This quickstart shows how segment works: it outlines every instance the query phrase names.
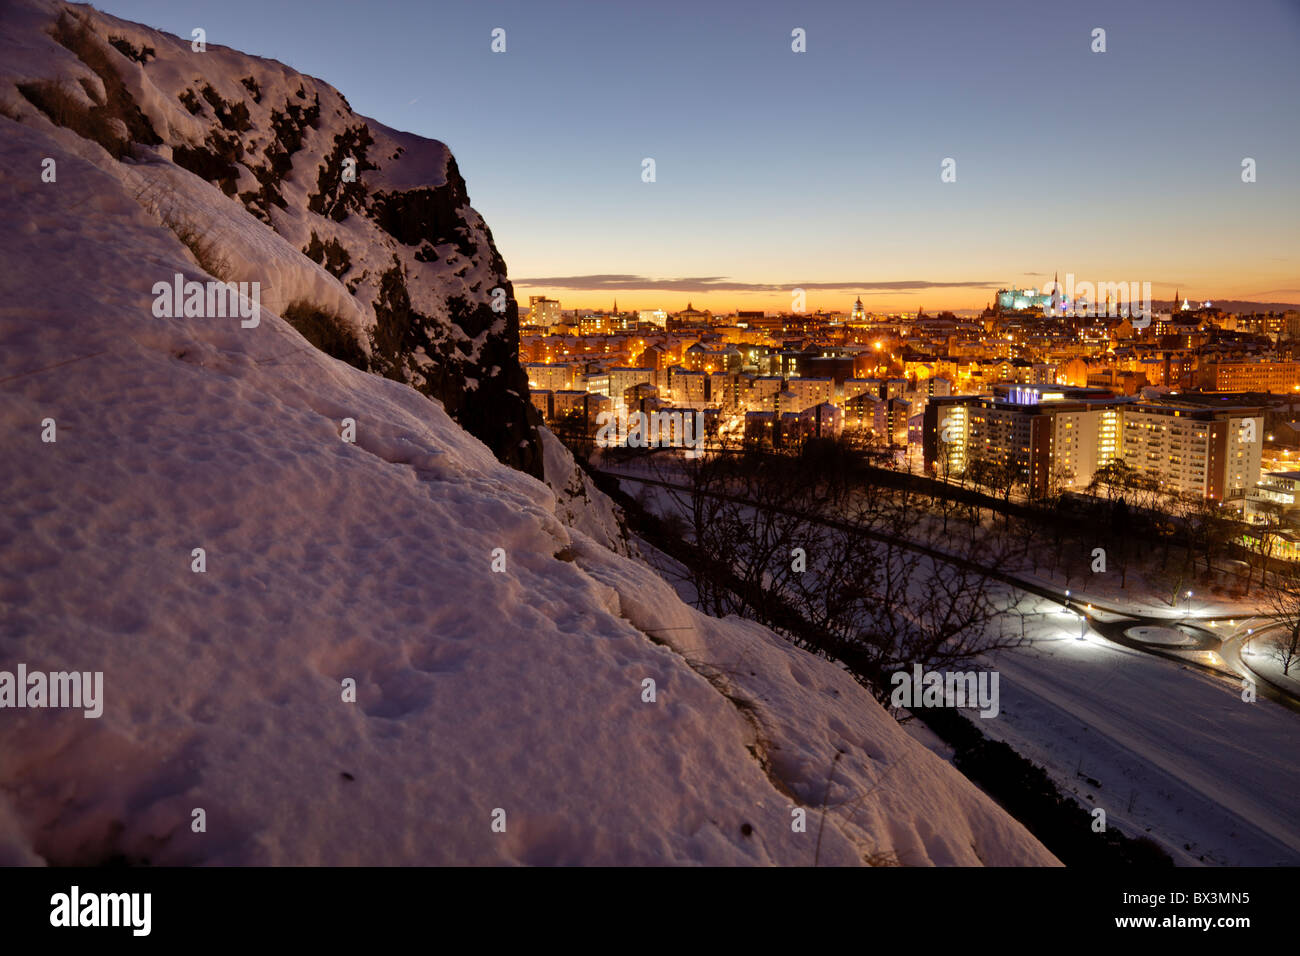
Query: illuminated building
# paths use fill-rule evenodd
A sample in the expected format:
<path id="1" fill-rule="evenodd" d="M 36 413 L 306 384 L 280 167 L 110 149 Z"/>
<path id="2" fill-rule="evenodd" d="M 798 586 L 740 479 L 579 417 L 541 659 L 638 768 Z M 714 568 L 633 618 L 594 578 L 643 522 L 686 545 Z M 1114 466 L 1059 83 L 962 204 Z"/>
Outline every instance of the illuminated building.
<path id="1" fill-rule="evenodd" d="M 560 302 L 543 296 L 529 296 L 529 307 L 528 324 L 535 326 L 550 327 L 560 322 L 561 317 Z"/>
<path id="2" fill-rule="evenodd" d="M 848 319 L 849 324 L 865 324 L 866 320 L 866 313 L 860 295 L 856 300 Z"/>
<path id="3" fill-rule="evenodd" d="M 675 314 L 674 317 L 681 326 L 689 327 L 690 326 L 707 324 L 711 313 L 698 311 L 693 309 L 692 305 L 689 301 L 686 309 Z"/>
<path id="4" fill-rule="evenodd" d="M 1019 311 L 1033 308 L 1046 309 L 1051 307 L 1053 299 L 1052 295 L 1040 293 L 1033 289 L 1023 290 L 1014 288 L 998 290 L 996 294 L 997 310 L 1002 311 Z"/>
<path id="5" fill-rule="evenodd" d="M 540 363 L 532 362 L 522 364 L 528 379 L 530 389 L 543 390 L 562 390 L 574 388 L 579 366 L 575 363 Z"/>
<path id="6" fill-rule="evenodd" d="M 1131 469 L 1155 481 L 1160 490 L 1172 494 L 1194 494 L 1219 501 L 1243 498 L 1257 483 L 1260 476 L 1263 420 L 1257 407 L 1198 407 L 1181 404 L 1155 404 L 1137 403 L 1122 407 L 1122 459 Z"/>
<path id="7" fill-rule="evenodd" d="M 1168 495 L 1192 494 L 1215 500 L 1240 500 L 1254 487 L 1260 475 L 1263 419 L 1258 407 L 1196 404 L 1187 401 L 1137 402 L 1116 396 L 1112 390 L 1004 384 L 995 386 L 992 395 L 935 397 L 926 405 L 922 446 L 927 471 L 956 477 L 977 461 L 1013 467 L 1032 496 L 1053 490 L 1085 490 L 1099 468 L 1119 458 L 1134 473 L 1150 480 L 1155 488 Z"/>
<path id="8" fill-rule="evenodd" d="M 653 381 L 655 370 L 651 368 L 613 367 L 608 370 L 608 392 L 615 410 L 626 406 L 628 390 L 640 385 L 649 385 Z"/>
<path id="9" fill-rule="evenodd" d="M 1201 365 L 1198 373 L 1200 386 L 1208 390 L 1233 392 L 1248 391 L 1283 393 L 1295 392 L 1300 384 L 1300 363 L 1281 361 L 1229 362 L 1208 362 Z"/>

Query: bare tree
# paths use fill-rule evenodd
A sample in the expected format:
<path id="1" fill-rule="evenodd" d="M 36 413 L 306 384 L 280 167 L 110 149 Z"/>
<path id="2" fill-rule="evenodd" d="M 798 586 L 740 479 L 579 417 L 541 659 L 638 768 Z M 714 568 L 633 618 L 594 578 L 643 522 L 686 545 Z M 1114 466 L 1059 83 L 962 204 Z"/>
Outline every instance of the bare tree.
<path id="1" fill-rule="evenodd" d="M 1279 630 L 1266 635 L 1264 642 L 1264 646 L 1270 657 L 1282 666 L 1284 675 L 1288 675 L 1290 667 L 1294 665 L 1300 657 L 1300 629 L 1293 628 L 1289 630 Z"/>
<path id="2" fill-rule="evenodd" d="M 1194 551 L 1200 555 L 1205 565 L 1206 577 L 1213 576 L 1213 559 L 1222 554 L 1239 530 L 1234 515 L 1224 507 L 1222 501 L 1194 494 L 1188 497 L 1186 514 L 1190 541 Z"/>
<path id="3" fill-rule="evenodd" d="M 1279 628 L 1265 635 L 1262 643 L 1269 656 L 1281 665 L 1285 676 L 1300 657 L 1300 568 L 1292 563 L 1288 563 L 1266 580 L 1264 591 L 1278 621 Z"/>
<path id="4" fill-rule="evenodd" d="M 1265 501 L 1257 504 L 1260 521 L 1242 527 L 1241 539 L 1246 546 L 1251 559 L 1248 563 L 1245 594 L 1249 595 L 1255 568 L 1259 567 L 1261 582 L 1266 576 L 1270 559 L 1276 545 L 1277 535 L 1281 528 L 1285 507 L 1279 503 Z"/>
<path id="5" fill-rule="evenodd" d="M 992 571 L 1023 558 L 1023 541 L 1006 531 L 973 526 L 965 536 L 944 534 L 910 488 L 852 486 L 834 476 L 834 468 L 809 469 L 805 463 L 774 455 L 747 454 L 699 461 L 689 467 L 690 491 L 679 491 L 678 507 L 685 513 L 699 554 L 693 582 L 702 609 L 714 614 L 736 614 L 758 620 L 844 661 L 881 701 L 889 699 L 891 673 L 916 663 L 929 668 L 955 667 L 989 651 L 1022 643 L 1021 629 L 1004 626 L 1012 600 Z"/>

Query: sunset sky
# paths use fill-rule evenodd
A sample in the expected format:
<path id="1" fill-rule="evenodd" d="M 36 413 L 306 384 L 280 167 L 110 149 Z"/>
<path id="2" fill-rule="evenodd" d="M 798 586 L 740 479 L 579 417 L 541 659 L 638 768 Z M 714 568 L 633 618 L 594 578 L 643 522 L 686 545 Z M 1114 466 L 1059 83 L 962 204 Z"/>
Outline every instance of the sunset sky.
<path id="1" fill-rule="evenodd" d="M 184 36 L 201 25 L 209 41 L 272 57 L 331 82 L 362 115 L 448 143 L 509 268 L 519 298 L 545 293 L 570 307 L 634 308 L 789 309 L 794 286 L 806 288 L 808 309 L 846 310 L 860 293 L 869 310 L 980 308 L 1000 285 L 1040 286 L 1057 271 L 1091 281 L 1150 281 L 1155 295 L 1300 302 L 1300 3 L 1295 0 L 1169 0 L 1068 3 L 1004 0 L 982 3 L 851 2 L 441 3 L 100 0 L 101 9 Z M 507 53 L 489 51 L 494 27 L 506 29 Z M 794 27 L 807 31 L 807 53 L 790 52 Z M 957 182 L 939 181 L 945 157 L 956 159 Z M 1106 53 L 1090 52 L 1095 27 L 1106 29 Z M 1257 162 L 1257 182 L 1241 182 L 1244 157 Z M 656 183 L 640 179 L 645 157 L 656 160 Z"/>

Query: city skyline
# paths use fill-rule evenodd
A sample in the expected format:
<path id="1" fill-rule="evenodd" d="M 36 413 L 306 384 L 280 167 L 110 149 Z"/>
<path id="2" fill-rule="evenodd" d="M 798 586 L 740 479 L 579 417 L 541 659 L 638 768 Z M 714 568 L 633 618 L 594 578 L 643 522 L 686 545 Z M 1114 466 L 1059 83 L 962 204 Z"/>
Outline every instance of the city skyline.
<path id="1" fill-rule="evenodd" d="M 563 314 L 572 315 L 634 315 L 641 312 L 655 312 L 670 316 L 692 311 L 718 316 L 738 315 L 742 312 L 761 311 L 765 314 L 794 316 L 801 315 L 848 316 L 860 310 L 865 316 L 883 318 L 924 313 L 930 315 L 950 313 L 970 317 L 988 313 L 999 299 L 1007 298 L 1011 293 L 1049 297 L 1054 279 L 1049 279 L 1046 283 L 1003 286 L 996 290 L 988 289 L 985 306 L 965 308 L 926 308 L 923 302 L 912 308 L 890 309 L 874 308 L 866 293 L 859 293 L 851 304 L 834 298 L 826 305 L 795 309 L 787 306 L 770 309 L 755 309 L 745 304 L 712 308 L 698 306 L 689 293 L 644 291 L 634 300 L 621 302 L 616 298 L 609 302 L 589 305 L 571 304 L 568 300 L 535 292 L 518 302 L 521 318 L 528 318 L 535 300 L 543 300 Z M 1218 300 L 1185 294 L 1175 288 L 1175 296 L 1163 298 L 1153 295 L 1151 300 L 1152 310 L 1173 313 L 1220 306 L 1234 310 L 1238 309 L 1238 300 Z M 1046 313 L 1046 318 L 1063 319 L 1069 315 L 1107 319 L 1128 317 L 1127 304 L 1119 302 L 1112 311 L 1104 299 L 1093 308 L 1084 306 L 1086 295 L 1074 312 L 1067 298 L 1059 304 L 1057 314 Z M 1133 298 L 1131 315 L 1140 315 L 1144 304 Z M 1286 311 L 1292 311 L 1290 303 L 1250 303 L 1250 305 L 1279 305 Z M 1058 290 L 1066 287 L 1065 280 L 1060 280 Z M 835 296 L 835 292 L 823 292 L 822 296 Z"/>
<path id="2" fill-rule="evenodd" d="M 746 18 L 672 2 L 650 10 L 498 4 L 476 8 L 387 3 L 358 18 L 347 5 L 321 4 L 313 21 L 244 1 L 197 13 L 195 4 L 115 0 L 104 8 L 186 37 L 201 17 L 210 43 L 269 53 L 346 91 L 355 109 L 390 126 L 442 139 L 456 154 L 474 205 L 492 225 L 520 301 L 542 293 L 579 308 L 607 308 L 615 297 L 666 308 L 788 310 L 793 287 L 807 289 L 807 309 L 830 309 L 859 295 L 876 311 L 979 309 L 999 286 L 1038 286 L 1059 269 L 1093 281 L 1149 281 L 1158 300 L 1174 293 L 1266 302 L 1300 302 L 1300 131 L 1285 118 L 1300 70 L 1290 51 L 1300 34 L 1300 11 L 1283 2 L 1261 1 L 1246 14 L 1210 3 L 1098 4 L 1046 11 L 1017 0 L 944 12 L 941 25 L 901 3 L 868 12 L 847 4 L 759 5 Z M 491 31 L 505 29 L 505 53 L 491 52 Z M 955 159 L 956 182 L 940 182 L 941 163 Z M 806 53 L 791 51 L 794 28 L 806 30 Z M 1091 52 L 1095 28 L 1106 29 L 1106 52 Z M 655 182 L 641 181 L 644 158 L 655 159 Z M 1256 162 L 1256 182 L 1242 182 L 1241 163 Z M 383 57 L 357 57 L 357 49 L 386 51 Z"/>

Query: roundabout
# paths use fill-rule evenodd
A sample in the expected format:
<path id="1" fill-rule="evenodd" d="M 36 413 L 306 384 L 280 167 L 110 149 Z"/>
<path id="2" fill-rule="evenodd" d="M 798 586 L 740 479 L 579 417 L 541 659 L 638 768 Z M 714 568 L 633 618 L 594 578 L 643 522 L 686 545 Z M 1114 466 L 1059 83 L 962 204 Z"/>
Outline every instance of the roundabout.
<path id="1" fill-rule="evenodd" d="M 1220 643 L 1219 639 L 1207 633 L 1203 633 L 1186 626 L 1173 626 L 1149 624 L 1130 627 L 1124 631 L 1124 635 L 1134 641 L 1147 645 L 1184 650 L 1216 649 Z"/>

